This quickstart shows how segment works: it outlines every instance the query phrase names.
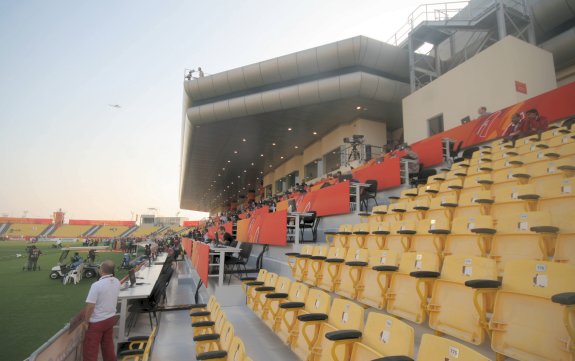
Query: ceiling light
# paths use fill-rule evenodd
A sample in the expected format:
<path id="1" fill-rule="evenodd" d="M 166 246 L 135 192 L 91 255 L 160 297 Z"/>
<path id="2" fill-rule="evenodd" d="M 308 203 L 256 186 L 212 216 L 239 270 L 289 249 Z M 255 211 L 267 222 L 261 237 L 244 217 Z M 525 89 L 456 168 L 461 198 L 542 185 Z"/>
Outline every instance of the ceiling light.
<path id="1" fill-rule="evenodd" d="M 238 151 L 236 150 L 234 150 L 234 154 L 238 154 Z"/>
<path id="2" fill-rule="evenodd" d="M 272 168 L 272 165 L 270 163 L 269 168 Z"/>
<path id="3" fill-rule="evenodd" d="M 292 131 L 292 130 L 291 126 L 289 129 L 288 127 L 288 131 Z"/>
<path id="4" fill-rule="evenodd" d="M 218 177 L 221 177 L 221 174 L 218 174 Z"/>
<path id="5" fill-rule="evenodd" d="M 246 138 L 243 138 L 242 141 L 245 142 L 247 141 Z"/>
<path id="6" fill-rule="evenodd" d="M 246 173 L 248 171 L 244 169 L 244 171 L 242 172 Z"/>
<path id="7" fill-rule="evenodd" d="M 313 131 L 313 135 L 317 135 L 318 133 L 315 131 Z"/>
<path id="8" fill-rule="evenodd" d="M 227 160 L 228 163 L 231 163 L 231 160 Z"/>
<path id="9" fill-rule="evenodd" d="M 276 143 L 274 142 L 273 141 L 272 146 L 276 146 Z"/>
<path id="10" fill-rule="evenodd" d="M 284 159 L 283 155 L 282 157 L 281 155 L 280 159 Z"/>
<path id="11" fill-rule="evenodd" d="M 252 161 L 251 165 L 254 166 L 254 163 Z"/>
<path id="12" fill-rule="evenodd" d="M 264 154 L 260 154 L 260 157 L 264 157 Z"/>
<path id="13" fill-rule="evenodd" d="M 296 149 L 300 148 L 296 145 L 293 147 Z"/>
<path id="14" fill-rule="evenodd" d="M 361 110 L 361 106 L 356 106 L 356 110 Z"/>

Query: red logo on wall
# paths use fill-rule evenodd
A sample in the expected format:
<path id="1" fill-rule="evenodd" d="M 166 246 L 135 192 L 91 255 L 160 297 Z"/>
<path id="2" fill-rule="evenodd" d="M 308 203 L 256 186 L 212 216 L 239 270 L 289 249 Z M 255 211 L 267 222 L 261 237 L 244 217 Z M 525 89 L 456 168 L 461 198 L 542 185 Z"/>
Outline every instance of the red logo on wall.
<path id="1" fill-rule="evenodd" d="M 516 91 L 523 94 L 527 94 L 527 87 L 526 83 L 521 82 L 519 81 L 515 81 L 515 85 Z"/>

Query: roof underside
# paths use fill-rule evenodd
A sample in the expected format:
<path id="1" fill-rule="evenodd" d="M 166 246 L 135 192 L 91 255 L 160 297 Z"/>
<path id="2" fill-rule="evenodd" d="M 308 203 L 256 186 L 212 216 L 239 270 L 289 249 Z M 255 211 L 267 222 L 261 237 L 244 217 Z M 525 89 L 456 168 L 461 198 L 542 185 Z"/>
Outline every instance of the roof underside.
<path id="1" fill-rule="evenodd" d="M 208 211 L 214 210 L 252 189 L 258 188 L 264 174 L 274 169 L 289 158 L 302 153 L 304 149 L 334 129 L 359 117 L 386 122 L 388 129 L 401 128 L 401 99 L 409 93 L 407 55 L 404 50 L 364 37 L 356 37 L 207 77 L 185 81 L 182 161 L 180 201 L 181 208 Z"/>

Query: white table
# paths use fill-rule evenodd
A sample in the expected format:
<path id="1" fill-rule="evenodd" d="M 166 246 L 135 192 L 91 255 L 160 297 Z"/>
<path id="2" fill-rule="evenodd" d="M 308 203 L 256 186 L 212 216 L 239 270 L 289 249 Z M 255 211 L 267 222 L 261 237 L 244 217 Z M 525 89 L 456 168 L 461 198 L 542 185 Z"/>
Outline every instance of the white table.
<path id="1" fill-rule="evenodd" d="M 299 252 L 300 250 L 300 223 L 301 217 L 313 216 L 313 213 L 307 212 L 290 212 L 287 217 L 293 217 L 294 219 L 294 244 L 295 252 Z"/>
<path id="2" fill-rule="evenodd" d="M 219 263 L 210 263 L 209 265 L 218 267 L 218 275 L 208 275 L 208 277 L 213 277 L 218 276 L 218 285 L 223 286 L 224 277 L 225 261 L 225 253 L 237 253 L 242 250 L 239 248 L 225 246 L 221 246 L 217 247 L 217 246 L 210 245 L 210 256 L 219 255 Z"/>
<path id="3" fill-rule="evenodd" d="M 364 183 L 362 183 L 350 182 L 350 188 L 356 189 L 355 190 L 355 201 L 356 205 L 355 210 L 355 214 L 359 215 L 361 213 L 360 209 L 361 207 L 360 196 L 361 192 L 361 188 L 367 188 L 371 185 Z"/>
<path id="4" fill-rule="evenodd" d="M 127 308 L 128 300 L 137 299 L 144 299 L 149 297 L 154 286 L 161 272 L 163 265 L 154 265 L 150 267 L 145 267 L 136 272 L 137 283 L 143 283 L 143 284 L 125 288 L 126 289 L 121 289 L 118 299 L 121 303 L 120 312 L 120 317 L 118 337 L 118 342 L 122 342 L 126 340 L 125 330 L 127 315 Z"/>

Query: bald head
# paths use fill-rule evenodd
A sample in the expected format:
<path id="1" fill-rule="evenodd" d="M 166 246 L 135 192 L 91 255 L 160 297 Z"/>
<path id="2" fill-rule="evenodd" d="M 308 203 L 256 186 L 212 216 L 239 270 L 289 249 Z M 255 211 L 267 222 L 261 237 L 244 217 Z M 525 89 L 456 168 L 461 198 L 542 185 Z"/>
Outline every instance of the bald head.
<path id="1" fill-rule="evenodd" d="M 114 262 L 111 260 L 106 260 L 102 262 L 100 266 L 100 271 L 101 275 L 105 275 L 114 274 L 115 266 Z"/>

